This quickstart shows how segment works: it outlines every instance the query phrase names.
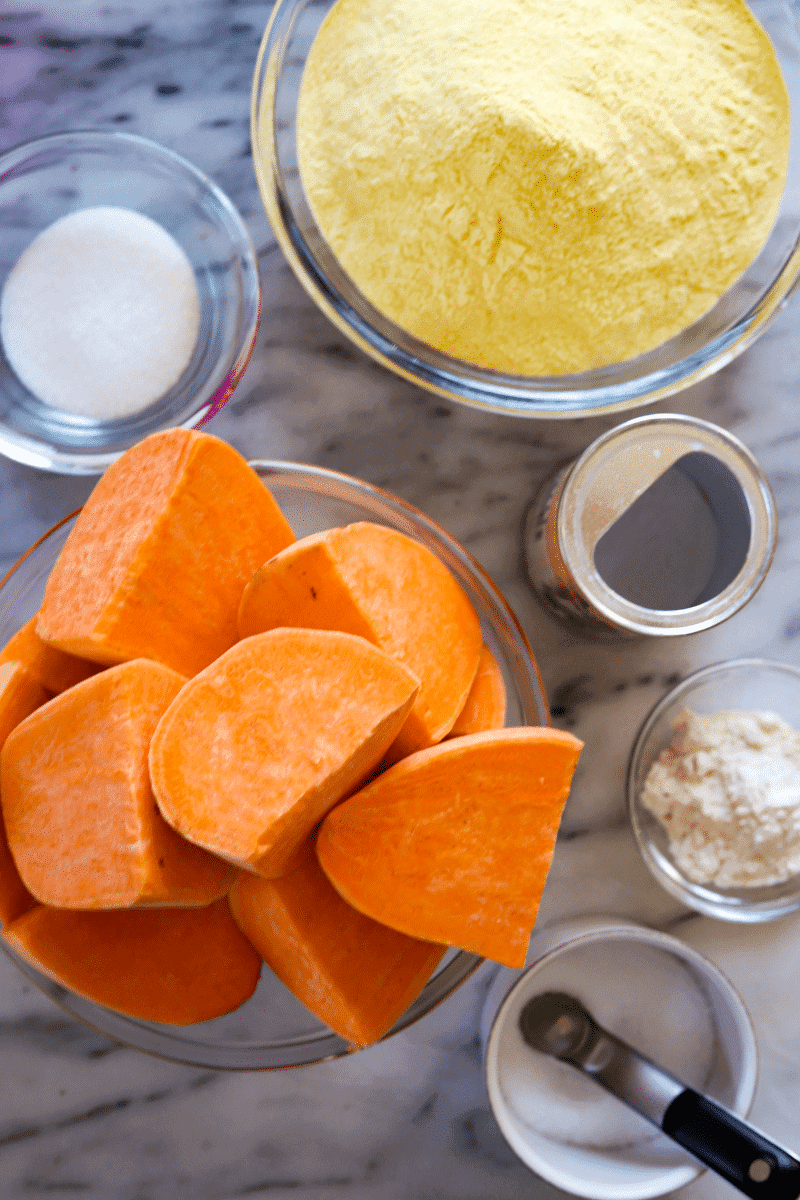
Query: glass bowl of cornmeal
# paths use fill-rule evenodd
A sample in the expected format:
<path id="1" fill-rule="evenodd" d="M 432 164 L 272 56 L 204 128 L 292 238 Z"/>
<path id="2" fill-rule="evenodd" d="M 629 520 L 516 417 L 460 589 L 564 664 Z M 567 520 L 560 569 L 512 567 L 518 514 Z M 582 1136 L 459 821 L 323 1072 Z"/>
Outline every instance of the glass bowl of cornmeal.
<path id="1" fill-rule="evenodd" d="M 672 895 L 692 909 L 725 920 L 754 923 L 774 919 L 800 908 L 800 668 L 784 663 L 755 658 L 724 661 L 695 671 L 666 694 L 649 714 L 636 739 L 629 764 L 627 786 L 630 820 L 641 854 L 655 878 Z"/>
<path id="2" fill-rule="evenodd" d="M 393 372 L 446 398 L 494 411 L 533 417 L 566 417 L 620 411 L 664 398 L 710 375 L 748 347 L 782 306 L 800 277 L 800 124 L 789 115 L 800 110 L 800 30 L 790 8 L 758 0 L 714 0 L 709 5 L 644 3 L 633 13 L 621 0 L 519 5 L 509 0 L 451 0 L 434 6 L 422 0 L 278 0 L 261 44 L 252 93 L 252 141 L 258 185 L 279 244 L 303 286 L 330 320 L 362 350 Z"/>
<path id="3" fill-rule="evenodd" d="M 485 642 L 499 666 L 505 689 L 505 725 L 548 725 L 548 705 L 537 665 L 521 628 L 504 598 L 468 552 L 429 517 L 404 501 L 355 478 L 310 465 L 259 460 L 251 464 L 274 497 L 298 538 L 355 522 L 367 521 L 390 527 L 419 542 L 438 557 L 458 581 L 477 612 Z M 23 960 L 0 937 L 0 947 L 43 992 L 72 1015 L 119 1042 L 157 1056 L 196 1066 L 233 1070 L 267 1070 L 305 1065 L 350 1054 L 354 1048 L 307 1009 L 266 965 L 253 995 L 235 1011 L 212 1020 L 182 1027 L 129 1017 L 67 989 Z M 0 583 L 0 648 L 38 611 L 48 576 L 75 522 L 73 513 L 34 545 Z M 425 986 L 388 1035 L 404 1030 L 447 999 L 484 961 L 477 955 L 450 948 Z"/>
<path id="4" fill-rule="evenodd" d="M 257 259 L 247 229 L 231 202 L 210 178 L 176 153 L 150 140 L 127 133 L 86 131 L 54 134 L 20 145 L 0 157 L 0 453 L 40 469 L 72 474 L 99 474 L 129 446 L 163 427 L 200 425 L 221 409 L 242 376 L 252 353 L 260 316 L 260 286 Z"/>

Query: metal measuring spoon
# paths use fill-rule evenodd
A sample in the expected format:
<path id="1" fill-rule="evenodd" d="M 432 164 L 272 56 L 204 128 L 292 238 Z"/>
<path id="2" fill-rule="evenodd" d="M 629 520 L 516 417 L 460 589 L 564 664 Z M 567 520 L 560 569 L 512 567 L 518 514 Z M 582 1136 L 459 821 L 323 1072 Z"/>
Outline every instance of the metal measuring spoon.
<path id="1" fill-rule="evenodd" d="M 800 1161 L 715 1100 L 693 1090 L 611 1033 L 600 1027 L 577 999 L 562 992 L 545 992 L 529 1000 L 520 1013 L 519 1025 L 524 1041 L 537 1050 L 574 1066 L 639 1113 L 704 1164 L 754 1200 L 796 1200 L 800 1194 Z"/>

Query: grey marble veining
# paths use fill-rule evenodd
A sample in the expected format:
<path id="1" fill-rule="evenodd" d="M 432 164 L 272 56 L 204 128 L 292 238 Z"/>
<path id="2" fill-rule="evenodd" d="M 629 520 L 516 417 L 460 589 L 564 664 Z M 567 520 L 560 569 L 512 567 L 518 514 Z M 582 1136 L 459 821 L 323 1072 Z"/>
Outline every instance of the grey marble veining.
<path id="1" fill-rule="evenodd" d="M 112 0 L 108 3 L 6 0 L 0 7 L 0 150 L 42 133 L 87 127 L 131 130 L 156 139 L 192 159 L 228 192 L 246 219 L 259 252 L 265 311 L 256 351 L 240 388 L 210 428 L 249 457 L 287 458 L 326 465 L 380 484 L 419 506 L 465 543 L 505 592 L 535 649 L 556 722 L 586 741 L 543 902 L 540 921 L 590 912 L 616 913 L 674 932 L 717 962 L 740 989 L 756 1026 L 762 1070 L 752 1118 L 774 1137 L 800 1149 L 800 1006 L 797 1002 L 800 915 L 767 927 L 734 927 L 689 914 L 650 879 L 632 840 L 625 813 L 624 774 L 634 732 L 665 688 L 694 668 L 743 653 L 800 662 L 800 304 L 789 305 L 754 348 L 714 378 L 659 407 L 709 418 L 742 438 L 760 461 L 773 487 L 781 521 L 778 549 L 767 581 L 745 610 L 717 629 L 685 639 L 598 646 L 567 632 L 539 608 L 526 583 L 520 556 L 520 529 L 535 488 L 555 465 L 573 456 L 619 418 L 533 422 L 483 414 L 444 402 L 388 374 L 358 353 L 314 308 L 278 251 L 257 193 L 249 144 L 250 87 L 256 52 L 271 6 L 223 0 Z M 498 1200 L 559 1195 L 519 1164 L 494 1124 L 485 1093 L 477 1032 L 480 1009 L 494 969 L 488 963 L 446 1003 L 406 1033 L 346 1060 L 302 1070 L 265 1074 L 221 1074 L 169 1064 L 118 1046 L 68 1018 L 0 956 L 0 1200 L 57 1195 L 117 1200 L 206 1200 L 263 1195 L 392 1200 Z M 51 476 L 0 459 L 0 575 L 41 532 L 84 500 L 93 481 Z M 708 1174 L 681 1192 L 685 1200 L 723 1200 L 732 1190 Z"/>

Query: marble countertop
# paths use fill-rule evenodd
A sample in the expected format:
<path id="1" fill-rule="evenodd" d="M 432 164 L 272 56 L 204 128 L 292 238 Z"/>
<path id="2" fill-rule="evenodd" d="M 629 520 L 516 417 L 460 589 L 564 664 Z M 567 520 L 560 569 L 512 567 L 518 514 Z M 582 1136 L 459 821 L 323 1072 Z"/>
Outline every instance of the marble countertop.
<path id="1" fill-rule="evenodd" d="M 774 491 L 781 521 L 778 548 L 767 580 L 748 606 L 724 625 L 689 638 L 601 646 L 569 633 L 538 608 L 521 569 L 520 529 L 534 489 L 555 463 L 568 459 L 620 418 L 536 422 L 484 414 L 444 402 L 385 372 L 362 356 L 316 311 L 284 261 L 269 228 L 255 184 L 249 141 L 249 93 L 254 61 L 271 5 L 243 0 L 48 0 L 43 4 L 6 0 L 0 7 L 0 150 L 40 134 L 79 128 L 124 129 L 150 136 L 185 155 L 219 182 L 240 209 L 259 249 L 265 313 L 253 361 L 229 405 L 208 427 L 249 457 L 289 458 L 328 466 L 382 485 L 430 514 L 468 547 L 505 592 L 535 649 L 556 724 L 576 732 L 586 743 L 544 897 L 539 921 L 575 914 L 614 913 L 675 933 L 719 964 L 738 988 L 755 1021 L 761 1075 L 751 1119 L 770 1136 L 800 1149 L 800 1005 L 797 1001 L 800 914 L 766 926 L 736 926 L 689 913 L 652 881 L 636 850 L 625 814 L 624 773 L 633 736 L 647 712 L 673 681 L 696 668 L 731 656 L 760 655 L 800 664 L 800 302 L 788 306 L 753 348 L 714 378 L 659 407 L 710 419 L 738 435 L 760 460 Z M 123 1048 L 68 1018 L 0 956 L 0 1200 L 57 1195 L 116 1200 L 207 1200 L 250 1196 L 456 1200 L 561 1195 L 528 1171 L 507 1147 L 491 1115 L 483 1081 L 477 1023 L 493 968 L 487 963 L 449 1001 L 405 1033 L 346 1060 L 285 1072 L 224 1074 L 175 1065 Z M 0 576 L 32 541 L 87 496 L 93 480 L 50 475 L 0 460 Z M 686 1200 L 722 1200 L 734 1190 L 707 1174 L 678 1193 Z"/>

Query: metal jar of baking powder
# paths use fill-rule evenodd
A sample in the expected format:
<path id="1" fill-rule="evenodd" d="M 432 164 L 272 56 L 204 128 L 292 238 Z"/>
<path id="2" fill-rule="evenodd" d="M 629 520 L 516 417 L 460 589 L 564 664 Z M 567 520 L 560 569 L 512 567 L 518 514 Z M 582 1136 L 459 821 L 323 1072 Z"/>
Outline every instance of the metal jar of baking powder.
<path id="1" fill-rule="evenodd" d="M 576 459 L 548 478 L 530 507 L 523 534 L 528 575 L 536 595 L 551 612 L 586 634 L 607 641 L 644 635 L 676 636 L 705 630 L 733 615 L 751 598 L 766 576 L 776 544 L 777 522 L 774 500 L 765 475 L 750 451 L 728 431 L 701 419 L 679 414 L 658 414 L 631 419 L 598 438 Z"/>

